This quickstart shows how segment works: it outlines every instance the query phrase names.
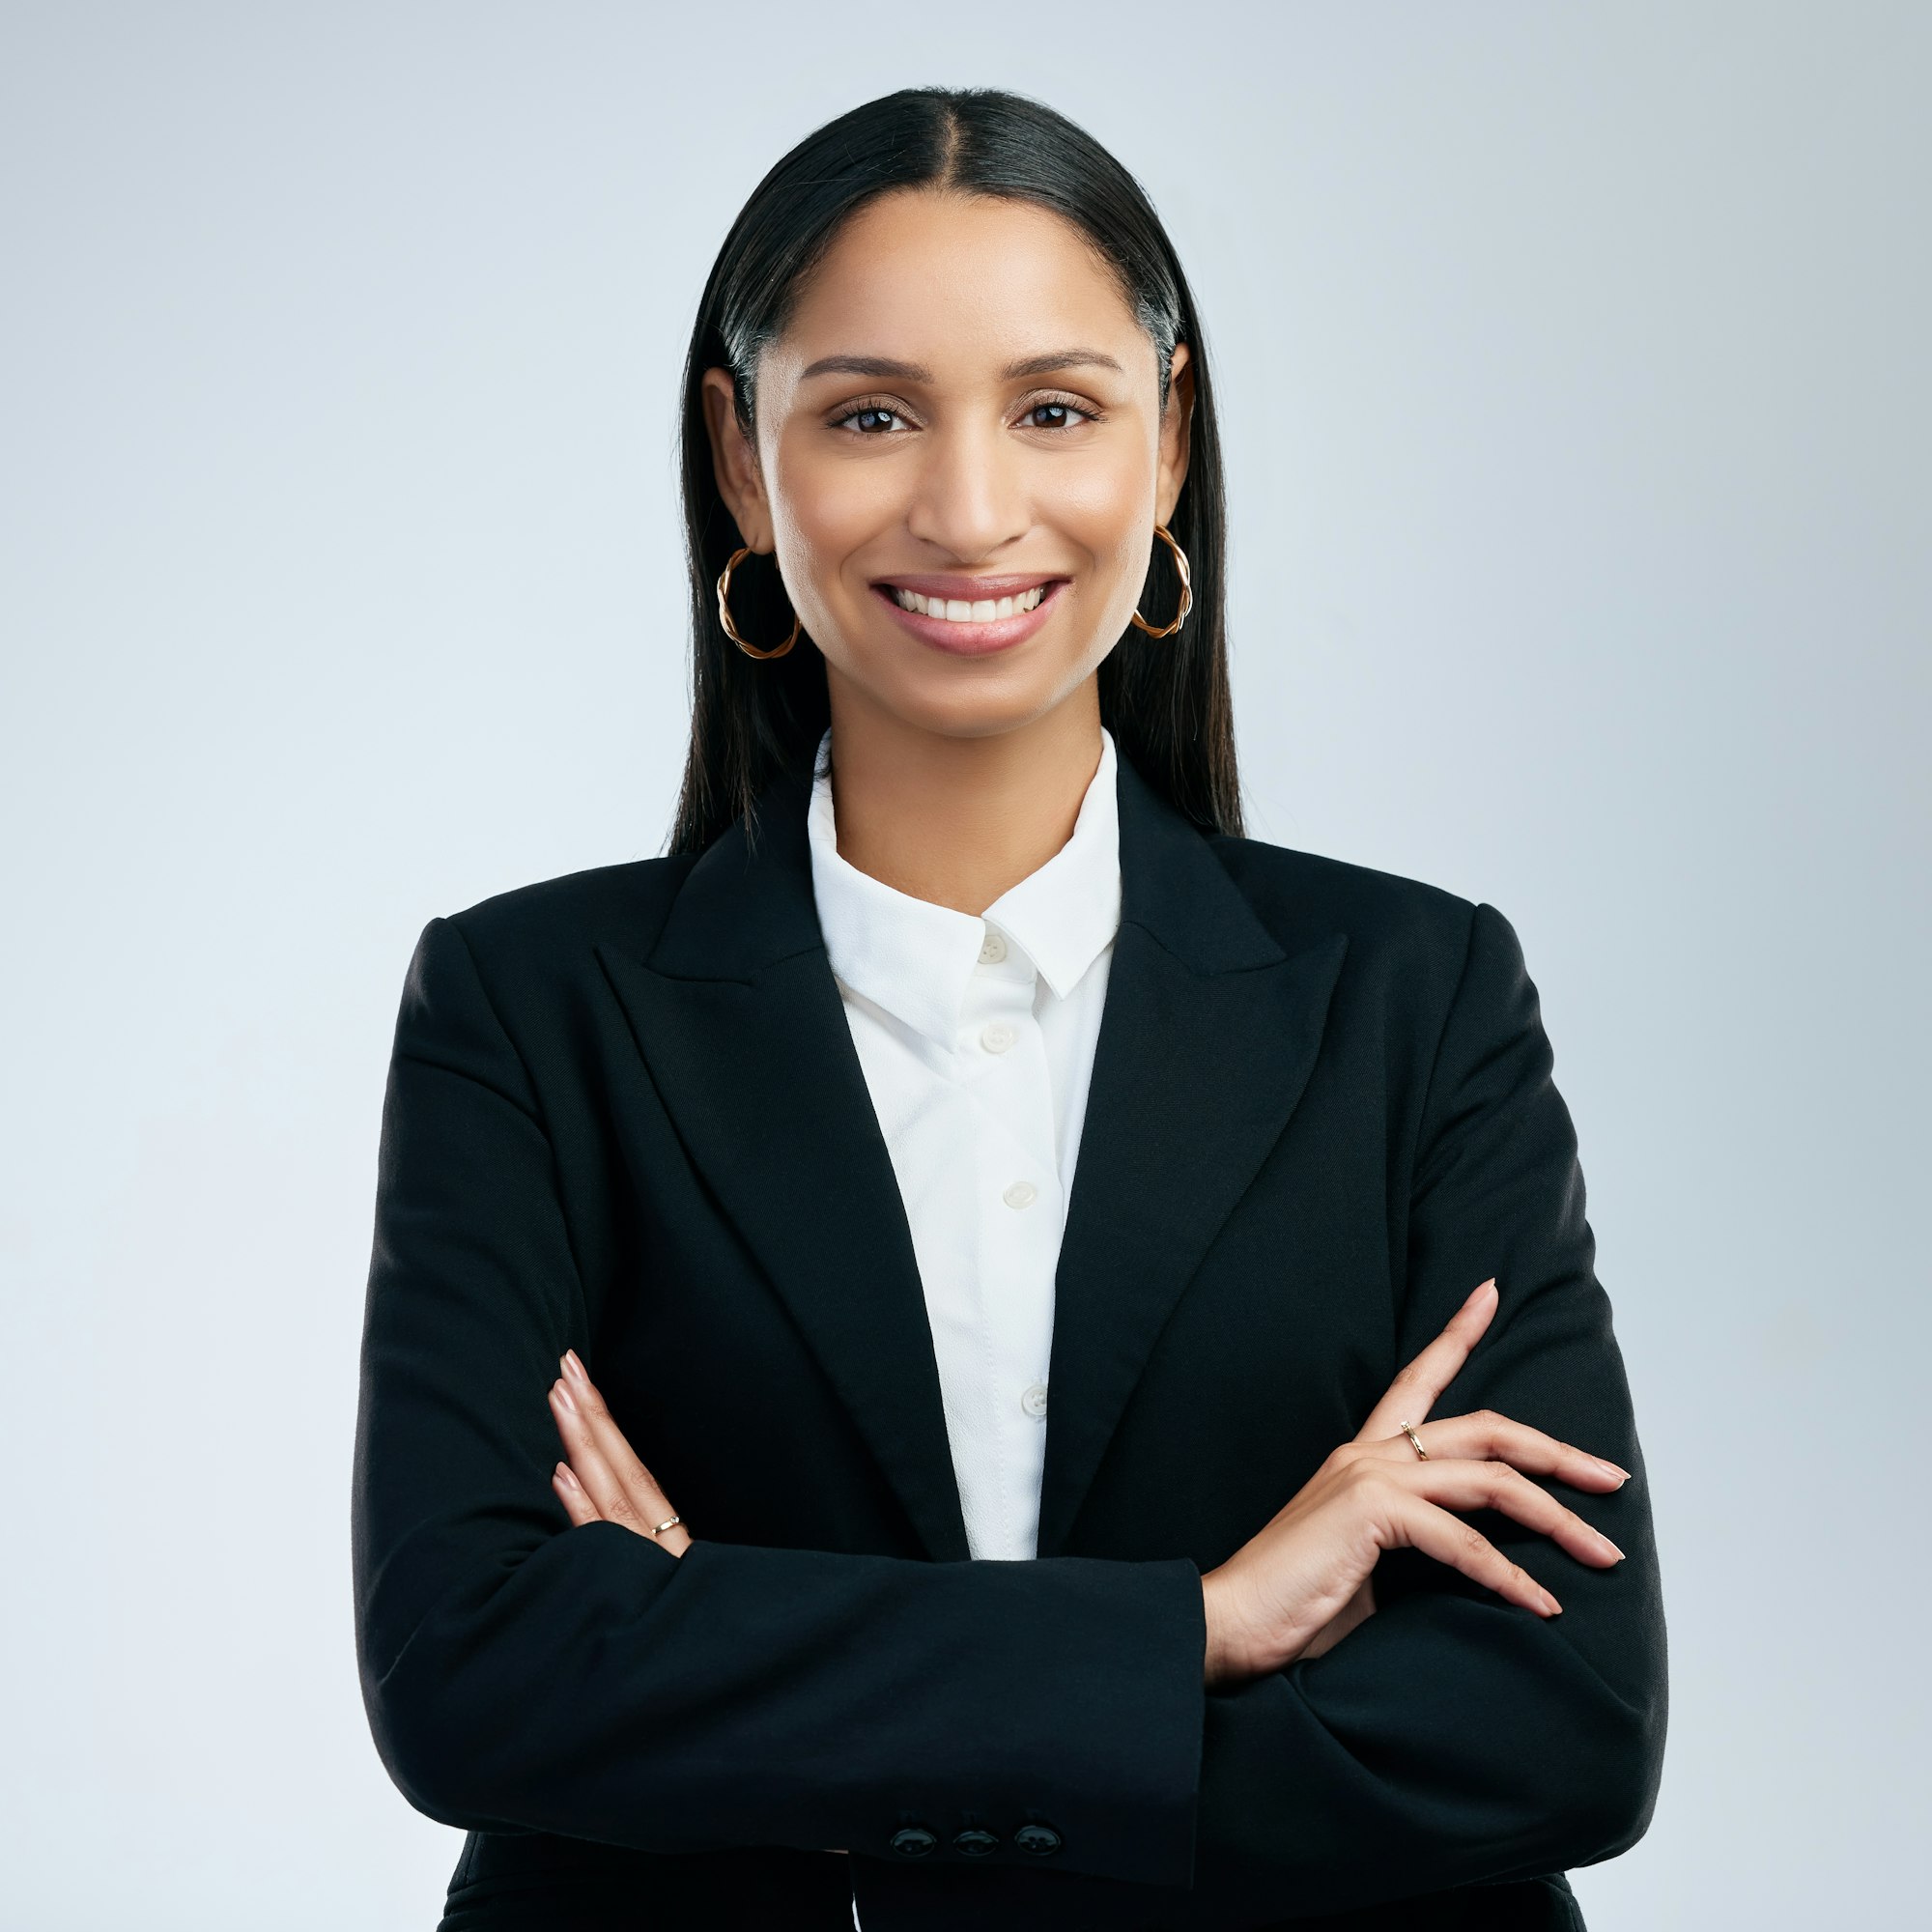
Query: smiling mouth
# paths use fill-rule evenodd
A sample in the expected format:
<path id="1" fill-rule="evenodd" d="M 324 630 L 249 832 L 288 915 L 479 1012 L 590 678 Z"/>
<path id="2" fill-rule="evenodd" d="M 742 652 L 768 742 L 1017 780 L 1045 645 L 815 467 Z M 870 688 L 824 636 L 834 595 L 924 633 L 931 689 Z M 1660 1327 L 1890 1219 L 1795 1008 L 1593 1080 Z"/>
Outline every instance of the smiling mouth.
<path id="1" fill-rule="evenodd" d="M 965 600 L 928 597 L 915 591 L 884 583 L 878 587 L 906 611 L 960 625 L 991 622 L 1022 615 L 1037 608 L 1054 582 L 1045 581 L 1025 591 L 993 599 Z"/>

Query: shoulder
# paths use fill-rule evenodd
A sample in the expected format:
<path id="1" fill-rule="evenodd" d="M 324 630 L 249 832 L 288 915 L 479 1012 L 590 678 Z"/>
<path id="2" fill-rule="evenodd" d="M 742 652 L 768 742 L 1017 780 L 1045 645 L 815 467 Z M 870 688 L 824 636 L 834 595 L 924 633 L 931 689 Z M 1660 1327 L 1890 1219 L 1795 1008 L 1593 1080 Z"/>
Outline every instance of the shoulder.
<path id="1" fill-rule="evenodd" d="M 1478 903 L 1431 882 L 1306 850 L 1231 835 L 1208 835 L 1207 841 L 1258 918 L 1285 947 L 1340 929 L 1348 935 L 1352 949 L 1462 958 L 1467 947 Z"/>
<path id="2" fill-rule="evenodd" d="M 682 855 L 638 860 L 585 868 L 503 890 L 430 923 L 451 927 L 460 935 L 486 982 L 508 993 L 532 984 L 554 987 L 577 975 L 597 972 L 595 949 L 601 943 L 641 953 L 649 950 L 696 857 Z"/>
<path id="3" fill-rule="evenodd" d="M 1259 839 L 1211 834 L 1207 840 L 1259 920 L 1290 953 L 1340 931 L 1349 939 L 1343 974 L 1386 1010 L 1406 1012 L 1424 1028 L 1440 1028 L 1453 1005 L 1506 1011 L 1514 1017 L 1536 1007 L 1537 994 L 1514 924 L 1497 907 L 1423 880 Z"/>
<path id="4" fill-rule="evenodd" d="M 1348 939 L 1337 998 L 1380 1016 L 1377 1023 L 1421 1037 L 1439 1037 L 1453 1009 L 1466 1009 L 1514 1026 L 1535 1010 L 1537 996 L 1515 927 L 1498 908 L 1425 880 L 1255 838 L 1210 834 L 1207 841 L 1257 919 L 1291 955 L 1341 933 Z"/>

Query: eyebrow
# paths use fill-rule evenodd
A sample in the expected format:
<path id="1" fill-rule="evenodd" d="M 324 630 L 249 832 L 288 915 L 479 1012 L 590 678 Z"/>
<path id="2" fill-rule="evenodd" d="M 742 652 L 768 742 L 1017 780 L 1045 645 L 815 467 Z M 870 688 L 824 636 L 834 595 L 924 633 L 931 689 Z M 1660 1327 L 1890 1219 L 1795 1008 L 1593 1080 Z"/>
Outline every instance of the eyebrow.
<path id="1" fill-rule="evenodd" d="M 889 358 L 849 355 L 837 355 L 818 359 L 802 371 L 801 382 L 822 374 L 836 373 L 927 384 L 935 380 L 932 372 L 923 365 Z M 1002 373 L 1003 380 L 1015 380 L 1077 366 L 1099 366 L 1122 374 L 1126 373 L 1116 358 L 1094 349 L 1072 348 L 1023 358 L 1008 365 Z"/>

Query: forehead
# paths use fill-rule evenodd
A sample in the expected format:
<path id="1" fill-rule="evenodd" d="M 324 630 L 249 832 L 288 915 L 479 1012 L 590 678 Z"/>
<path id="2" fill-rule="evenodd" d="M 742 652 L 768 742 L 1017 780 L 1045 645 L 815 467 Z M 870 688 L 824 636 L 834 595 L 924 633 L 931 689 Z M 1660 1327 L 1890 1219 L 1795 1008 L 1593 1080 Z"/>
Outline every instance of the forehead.
<path id="1" fill-rule="evenodd" d="M 1026 355 L 1079 344 L 1105 349 L 1130 371 L 1154 370 L 1154 352 L 1111 270 L 1073 221 L 1034 203 L 925 190 L 893 192 L 849 217 L 807 283 L 783 336 L 768 353 L 781 381 L 823 355 L 846 353 L 923 363 L 941 380 L 972 378 Z"/>

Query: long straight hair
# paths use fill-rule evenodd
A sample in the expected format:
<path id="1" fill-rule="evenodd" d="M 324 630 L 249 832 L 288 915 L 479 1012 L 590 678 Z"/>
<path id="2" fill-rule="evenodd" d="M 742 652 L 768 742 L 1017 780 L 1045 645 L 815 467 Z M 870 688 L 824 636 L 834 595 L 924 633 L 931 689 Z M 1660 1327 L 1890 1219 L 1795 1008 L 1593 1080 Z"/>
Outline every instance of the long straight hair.
<path id="1" fill-rule="evenodd" d="M 1225 503 L 1221 448 L 1201 327 L 1178 257 L 1144 189 L 1109 151 L 1053 108 L 1007 90 L 909 88 L 873 99 L 822 126 L 778 161 L 754 189 L 724 242 L 704 289 L 685 368 L 681 460 L 693 627 L 691 740 L 668 852 L 696 854 L 740 818 L 751 832 L 756 798 L 778 777 L 806 777 L 830 715 L 825 661 L 806 634 L 785 657 L 754 661 L 730 641 L 718 615 L 716 582 L 741 537 L 718 489 L 701 397 L 702 373 L 714 365 L 731 371 L 738 424 L 755 437 L 757 358 L 787 326 L 803 283 L 852 213 L 883 194 L 912 188 L 944 189 L 1038 204 L 1075 222 L 1108 262 L 1158 355 L 1160 407 L 1167 408 L 1175 345 L 1188 344 L 1194 384 L 1188 469 L 1169 528 L 1189 560 L 1194 605 L 1181 630 L 1159 640 L 1130 624 L 1097 670 L 1101 721 L 1142 776 L 1190 821 L 1207 832 L 1242 832 L 1225 638 Z M 730 590 L 734 625 L 760 647 L 779 641 L 794 617 L 772 559 L 758 555 L 734 571 Z M 1157 626 L 1178 607 L 1179 584 L 1164 544 L 1153 537 L 1140 609 Z"/>

